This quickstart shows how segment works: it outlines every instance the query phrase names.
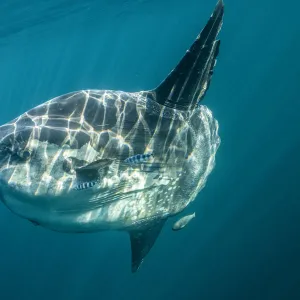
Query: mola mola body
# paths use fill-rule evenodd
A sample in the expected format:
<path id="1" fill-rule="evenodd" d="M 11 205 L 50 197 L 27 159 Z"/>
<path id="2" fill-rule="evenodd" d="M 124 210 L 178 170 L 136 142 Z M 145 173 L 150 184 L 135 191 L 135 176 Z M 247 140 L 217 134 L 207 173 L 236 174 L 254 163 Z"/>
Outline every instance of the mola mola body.
<path id="1" fill-rule="evenodd" d="M 156 240 L 166 220 L 184 210 L 204 186 L 208 175 L 214 166 L 216 152 L 219 146 L 218 125 L 210 110 L 201 103 L 210 83 L 219 50 L 220 42 L 217 37 L 222 25 L 224 9 L 222 0 L 220 0 L 206 25 L 193 44 L 176 67 L 158 87 L 152 90 L 132 93 L 107 90 L 81 90 L 54 98 L 28 111 L 0 127 L 0 194 L 2 202 L 14 213 L 36 224 L 55 231 L 73 233 L 112 230 L 127 231 L 130 236 L 132 251 L 132 272 L 136 271 Z"/>

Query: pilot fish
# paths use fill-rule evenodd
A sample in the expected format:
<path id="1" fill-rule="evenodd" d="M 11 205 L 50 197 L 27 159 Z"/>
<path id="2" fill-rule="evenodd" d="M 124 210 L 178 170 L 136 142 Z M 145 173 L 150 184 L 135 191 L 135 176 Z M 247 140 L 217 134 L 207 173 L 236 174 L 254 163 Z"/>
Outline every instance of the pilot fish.
<path id="1" fill-rule="evenodd" d="M 195 218 L 195 211 L 194 213 L 183 217 L 176 222 L 174 224 L 172 228 L 173 231 L 177 231 L 183 228 L 194 218 Z"/>

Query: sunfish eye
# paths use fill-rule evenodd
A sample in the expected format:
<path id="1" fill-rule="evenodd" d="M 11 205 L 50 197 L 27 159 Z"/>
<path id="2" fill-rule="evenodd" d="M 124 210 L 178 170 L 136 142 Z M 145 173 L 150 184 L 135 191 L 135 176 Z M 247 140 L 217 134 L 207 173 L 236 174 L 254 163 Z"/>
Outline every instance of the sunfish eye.
<path id="1" fill-rule="evenodd" d="M 30 158 L 31 154 L 31 153 L 30 151 L 26 149 L 27 150 L 23 150 L 18 152 L 18 156 L 24 160 L 28 160 Z"/>
<path id="2" fill-rule="evenodd" d="M 31 154 L 29 150 L 24 150 L 22 153 L 23 159 L 27 159 L 26 160 L 31 156 Z"/>

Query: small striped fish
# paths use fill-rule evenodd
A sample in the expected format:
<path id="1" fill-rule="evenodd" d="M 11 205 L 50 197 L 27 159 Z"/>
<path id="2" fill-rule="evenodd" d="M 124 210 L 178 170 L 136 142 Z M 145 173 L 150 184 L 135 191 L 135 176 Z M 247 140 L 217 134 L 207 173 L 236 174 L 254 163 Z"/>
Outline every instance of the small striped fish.
<path id="1" fill-rule="evenodd" d="M 74 188 L 74 190 L 84 190 L 92 187 L 98 182 L 94 181 L 91 181 L 93 182 L 88 182 L 78 183 Z"/>
<path id="2" fill-rule="evenodd" d="M 138 164 L 146 162 L 153 156 L 153 153 L 148 153 L 144 154 L 139 154 L 129 157 L 124 160 L 125 163 L 134 164 Z"/>

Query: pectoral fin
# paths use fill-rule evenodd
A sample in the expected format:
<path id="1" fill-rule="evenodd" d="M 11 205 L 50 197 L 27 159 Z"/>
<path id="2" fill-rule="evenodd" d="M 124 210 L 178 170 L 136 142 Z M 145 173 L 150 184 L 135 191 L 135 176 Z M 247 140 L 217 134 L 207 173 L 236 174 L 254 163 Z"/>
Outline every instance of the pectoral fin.
<path id="1" fill-rule="evenodd" d="M 110 165 L 113 161 L 114 160 L 108 159 L 100 159 L 98 160 L 93 162 L 77 168 L 75 169 L 76 173 L 77 181 L 80 182 L 92 182 L 96 181 L 99 177 L 100 175 L 99 171 L 104 169 Z"/>
<path id="2" fill-rule="evenodd" d="M 75 169 L 83 166 L 87 164 L 88 163 L 84 160 L 81 160 L 74 157 L 68 157 L 64 160 L 63 165 L 63 170 L 67 173 L 72 173 Z"/>
<path id="3" fill-rule="evenodd" d="M 113 161 L 112 159 L 107 159 L 107 158 L 105 159 L 100 159 L 88 164 L 78 168 L 76 170 L 82 171 L 87 170 L 101 169 L 106 167 L 110 165 Z"/>
<path id="4" fill-rule="evenodd" d="M 155 222 L 155 223 L 151 222 L 148 226 L 137 230 L 133 230 L 129 232 L 130 236 L 131 245 L 132 261 L 132 273 L 136 272 L 139 268 L 145 257 L 149 252 L 154 244 L 166 220 L 164 219 Z"/>

